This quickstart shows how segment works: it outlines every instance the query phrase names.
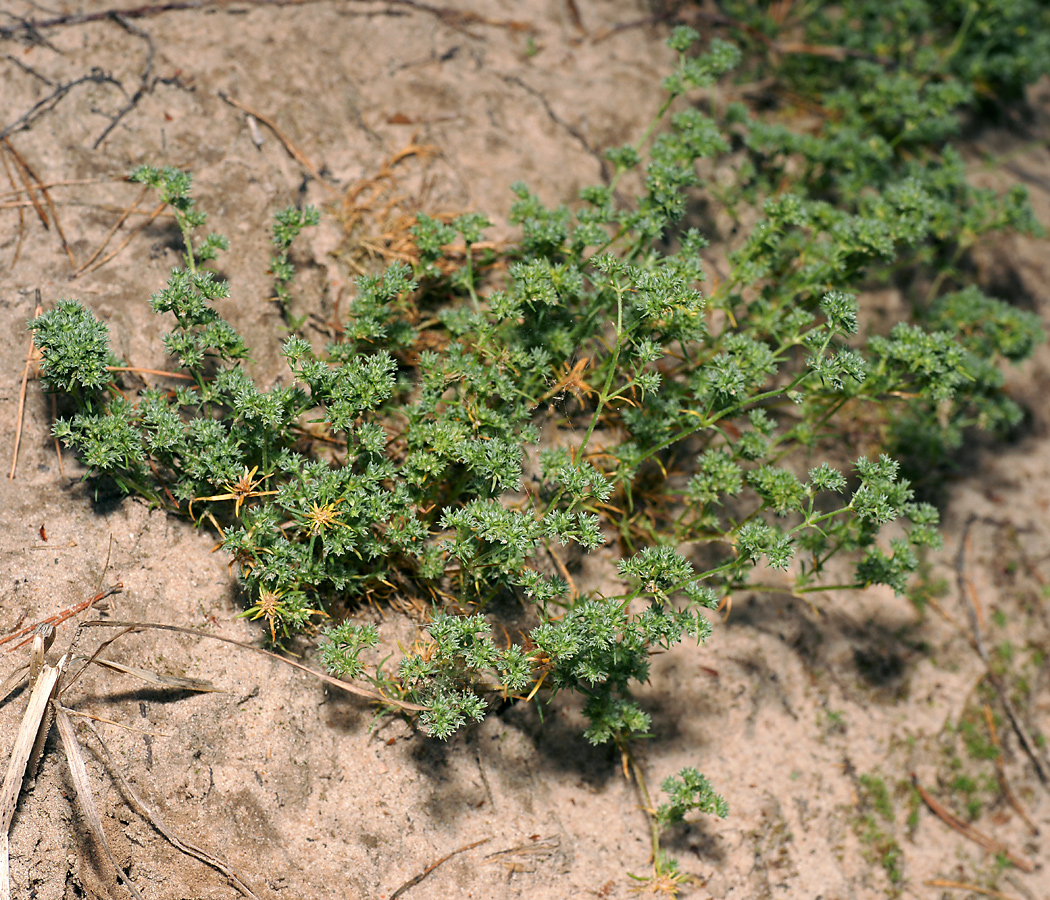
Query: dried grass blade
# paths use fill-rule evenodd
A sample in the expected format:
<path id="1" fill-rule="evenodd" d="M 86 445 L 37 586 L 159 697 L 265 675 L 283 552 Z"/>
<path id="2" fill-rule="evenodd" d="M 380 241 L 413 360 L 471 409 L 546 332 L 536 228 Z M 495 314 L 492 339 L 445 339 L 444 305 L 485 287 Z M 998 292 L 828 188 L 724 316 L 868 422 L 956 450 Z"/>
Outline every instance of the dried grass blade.
<path id="1" fill-rule="evenodd" d="M 37 678 L 19 729 L 0 793 L 0 832 L 8 833 L 13 818 L 27 764 L 61 672 L 59 667 L 45 665 Z"/>
<path id="2" fill-rule="evenodd" d="M 166 208 L 167 203 L 160 203 L 140 225 L 128 233 L 120 245 L 108 254 L 87 267 L 73 273 L 71 280 L 78 278 L 85 272 L 93 272 L 117 256 L 135 237 L 152 223 Z"/>
<path id="3" fill-rule="evenodd" d="M 138 678 L 144 682 L 158 686 L 198 692 L 225 692 L 208 680 L 189 677 L 166 675 L 135 667 L 128 666 L 111 660 L 100 658 L 93 658 L 92 662 L 97 665 Z"/>
<path id="4" fill-rule="evenodd" d="M 130 629 L 125 630 L 102 642 L 94 651 L 90 657 L 76 656 L 75 660 L 83 663 L 76 673 L 67 678 L 62 690 L 63 693 L 70 688 L 81 676 L 90 664 L 96 660 L 113 642 L 123 635 L 129 633 Z M 74 636 L 73 643 L 75 644 L 79 638 L 80 631 L 84 626 L 83 622 L 78 628 L 76 635 Z"/>
<path id="5" fill-rule="evenodd" d="M 10 673 L 0 686 L 0 704 L 20 685 L 28 672 L 29 668 L 29 664 L 22 664 Z"/>
<path id="6" fill-rule="evenodd" d="M 302 165 L 325 188 L 334 193 L 335 189 L 322 176 L 314 164 L 298 146 L 284 133 L 272 118 L 220 91 L 217 95 L 225 102 L 251 116 L 268 127 L 283 145 L 290 156 Z"/>
<path id="7" fill-rule="evenodd" d="M 22 376 L 16 415 L 16 424 L 14 445 L 9 480 L 13 480 L 15 476 L 24 416 L 25 402 L 29 374 L 35 357 L 38 356 L 34 338 L 30 337 L 29 346 Z M 37 293 L 38 304 L 35 309 L 34 318 L 39 317 L 42 312 L 42 308 L 39 304 L 40 293 L 38 288 Z"/>
<path id="8" fill-rule="evenodd" d="M 1001 745 L 991 708 L 988 704 L 983 704 L 983 711 L 987 727 L 997 754 L 994 761 L 1003 793 L 1010 805 L 1025 823 L 1032 835 L 1039 835 L 1039 829 L 1032 820 L 1014 792 L 1007 776 Z"/>
<path id="9" fill-rule="evenodd" d="M 8 767 L 0 792 L 0 900 L 9 900 L 10 894 L 9 865 L 9 833 L 29 759 L 37 743 L 42 724 L 46 719 L 50 702 L 61 674 L 61 668 L 44 665 L 37 677 L 15 741 Z"/>
<path id="10" fill-rule="evenodd" d="M 5 136 L 2 140 L 3 145 L 7 147 L 15 162 L 15 169 L 23 183 L 27 195 L 35 209 L 45 229 L 49 230 L 50 224 L 46 213 L 36 195 L 29 177 L 30 170 L 24 159 L 11 143 Z"/>
<path id="11" fill-rule="evenodd" d="M 61 707 L 55 709 L 59 732 L 69 765 L 73 783 L 79 803 L 95 839 L 104 852 L 120 880 L 137 900 L 144 900 L 143 896 L 119 866 L 106 839 L 101 820 L 94 799 L 80 747 L 71 720 Z"/>
<path id="12" fill-rule="evenodd" d="M 57 214 L 57 210 L 54 203 L 49 190 L 44 186 L 42 181 L 34 174 L 34 176 L 46 202 L 63 248 L 66 254 L 72 270 L 76 272 L 76 262 Z"/>
<path id="13" fill-rule="evenodd" d="M 76 263 L 60 222 L 55 205 L 51 197 L 48 187 L 39 177 L 24 158 L 16 151 L 7 138 L 3 139 L 14 156 L 18 164 L 32 180 L 40 191 L 46 203 L 59 236 L 64 250 L 69 260 L 71 266 L 75 271 Z M 27 189 L 43 220 L 45 229 L 48 228 L 48 222 L 31 191 L 30 184 L 26 182 Z"/>
<path id="14" fill-rule="evenodd" d="M 82 623 L 82 627 L 121 627 L 129 630 L 150 629 L 164 630 L 196 636 L 236 646 L 263 655 L 311 675 L 329 685 L 349 693 L 412 711 L 425 711 L 428 707 L 387 697 L 375 691 L 367 690 L 329 676 L 264 649 L 234 639 L 212 634 L 186 627 L 159 623 L 133 622 L 105 620 L 93 620 Z"/>
<path id="15" fill-rule="evenodd" d="M 473 842 L 457 849 L 428 865 L 422 872 L 403 884 L 391 895 L 390 900 L 394 900 L 422 881 L 432 872 L 453 857 L 488 842 L 492 838 L 485 838 Z"/>
<path id="16" fill-rule="evenodd" d="M 132 213 L 137 211 L 139 205 L 148 192 L 149 186 L 144 186 L 139 195 L 131 206 L 126 208 L 107 234 L 100 245 L 90 257 L 76 269 L 75 275 L 78 275 L 94 263 L 97 258 L 102 254 L 112 238 Z"/>
<path id="17" fill-rule="evenodd" d="M 257 900 L 257 896 L 240 875 L 227 863 L 175 834 L 165 822 L 136 792 L 120 771 L 113 759 L 108 747 L 92 723 L 86 722 L 87 727 L 91 730 L 102 749 L 107 768 L 137 813 L 147 819 L 159 833 L 175 847 L 186 854 L 194 857 L 225 875 L 230 881 L 244 896 Z"/>
<path id="18" fill-rule="evenodd" d="M 965 883 L 943 879 L 932 879 L 924 882 L 926 886 L 945 888 L 957 890 L 963 890 L 1002 900 L 1016 900 L 1016 898 L 993 889 L 985 888 L 973 884 Z"/>
<path id="19" fill-rule="evenodd" d="M 93 714 L 62 706 L 63 711 L 70 716 L 103 723 L 122 730 L 159 738 L 170 738 L 175 735 L 162 732 L 153 731 L 146 729 L 137 728 L 117 721 Z"/>

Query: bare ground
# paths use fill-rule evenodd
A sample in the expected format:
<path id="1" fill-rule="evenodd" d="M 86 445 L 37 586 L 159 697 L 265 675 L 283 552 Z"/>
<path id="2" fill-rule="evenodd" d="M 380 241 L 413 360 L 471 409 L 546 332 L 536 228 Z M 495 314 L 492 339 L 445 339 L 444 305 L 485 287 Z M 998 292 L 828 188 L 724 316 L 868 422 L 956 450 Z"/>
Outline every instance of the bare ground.
<path id="1" fill-rule="evenodd" d="M 84 264 L 138 193 L 121 176 L 138 163 L 174 164 L 194 171 L 200 205 L 233 246 L 219 263 L 234 288 L 227 315 L 255 349 L 259 373 L 275 372 L 282 322 L 269 296 L 267 235 L 272 211 L 301 197 L 328 207 L 412 140 L 440 150 L 405 182 L 428 209 L 477 209 L 502 222 L 517 178 L 551 201 L 572 202 L 578 188 L 601 178 L 600 148 L 636 139 L 659 104 L 658 82 L 669 63 L 661 24 L 614 29 L 652 14 L 641 0 L 459 3 L 459 14 L 408 2 L 233 3 L 19 30 L 17 17 L 42 21 L 63 13 L 122 8 L 112 3 L 0 2 L 0 63 L 0 128 L 26 120 L 9 141 L 51 193 L 73 262 Z M 1012 445 L 972 447 L 945 509 L 946 546 L 928 574 L 938 611 L 883 592 L 826 597 L 815 610 L 785 597 L 741 597 L 704 648 L 683 647 L 658 659 L 643 697 L 657 737 L 639 751 L 652 785 L 689 764 L 707 773 L 731 803 L 730 819 L 694 821 L 668 836 L 668 847 L 697 878 L 689 896 L 728 898 L 980 897 L 1046 898 L 1050 796 L 971 643 L 973 597 L 980 606 L 990 662 L 1027 735 L 1050 735 L 1048 580 L 1050 576 L 1050 355 L 1044 347 L 1035 361 L 1011 376 L 1012 390 L 1031 412 L 1024 434 Z M 557 703 L 541 726 L 533 710 L 515 708 L 440 745 L 395 719 L 375 724 L 369 707 L 262 657 L 194 638 L 151 632 L 125 638 L 110 651 L 129 664 L 212 679 L 227 693 L 195 695 L 148 689 L 112 673 L 86 676 L 65 700 L 118 725 L 98 725 L 127 777 L 179 830 L 230 859 L 265 897 L 384 898 L 454 850 L 486 841 L 445 861 L 402 897 L 628 897 L 650 854 L 645 819 L 615 754 L 582 741 L 578 709 Z M 89 597 L 100 583 L 124 582 L 115 616 L 178 623 L 260 643 L 260 629 L 242 620 L 235 585 L 211 537 L 134 499 L 95 497 L 67 453 L 62 474 L 50 436 L 51 403 L 30 381 L 16 478 L 0 480 L 0 629 L 10 631 Z M 172 226 L 161 218 L 138 233 L 120 256 L 76 278 L 54 221 L 5 188 L 0 203 L 0 414 L 9 453 L 36 290 L 45 305 L 79 296 L 111 325 L 118 353 L 142 367 L 163 365 L 158 324 L 145 301 L 178 258 Z M 45 899 L 119 896 L 85 829 L 61 751 L 53 740 L 36 782 L 19 805 L 12 834 L 13 896 Z M 88 762 L 108 835 L 120 862 L 147 898 L 237 897 L 221 875 L 177 853 L 127 806 L 91 749 Z M 1049 86 L 1031 92 L 1030 141 L 1015 131 L 981 133 L 971 148 L 975 177 L 1000 186 L 1025 178 L 1042 221 L 1050 224 Z M 976 250 L 973 261 L 983 284 L 1048 318 L 1046 242 L 1005 237 Z M 331 219 L 302 258 L 308 268 L 294 313 L 330 317 L 346 296 L 349 270 L 331 255 L 340 233 Z M 934 815 L 911 784 L 915 783 L 1013 854 L 1020 868 L 981 848 Z M 298 161 L 264 123 L 258 148 L 243 112 L 220 94 L 267 116 L 302 153 Z M 385 642 L 412 641 L 413 624 L 390 612 L 379 625 Z M 25 693 L 0 709 L 0 742 L 11 745 Z M 992 716 L 1012 805 L 997 772 L 985 705 Z M 110 247 L 145 218 L 133 214 Z M 981 166 L 981 150 L 1010 164 Z"/>

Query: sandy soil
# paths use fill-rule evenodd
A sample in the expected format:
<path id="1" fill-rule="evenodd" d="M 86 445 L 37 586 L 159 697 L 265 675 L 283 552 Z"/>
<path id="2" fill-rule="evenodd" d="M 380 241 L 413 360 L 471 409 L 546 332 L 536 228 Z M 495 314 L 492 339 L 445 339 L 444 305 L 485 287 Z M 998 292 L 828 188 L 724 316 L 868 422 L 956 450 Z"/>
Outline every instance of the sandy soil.
<path id="1" fill-rule="evenodd" d="M 413 139 L 440 149 L 424 169 L 405 164 L 405 184 L 432 209 L 478 209 L 501 223 L 519 177 L 551 201 L 571 202 L 578 188 L 601 178 L 600 148 L 636 138 L 659 103 L 658 83 L 667 65 L 663 25 L 609 30 L 652 14 L 643 0 L 474 0 L 457 15 L 409 2 L 322 2 L 264 7 L 246 2 L 19 31 L 17 19 L 120 7 L 115 3 L 1 0 L 0 31 L 0 129 L 29 116 L 9 140 L 51 192 L 75 265 L 85 263 L 139 191 L 121 178 L 136 163 L 174 164 L 194 171 L 201 206 L 233 245 L 219 265 L 234 287 L 227 314 L 255 348 L 260 376 L 275 372 L 282 321 L 267 297 L 268 226 L 274 210 L 301 197 L 329 205 Z M 1018 900 L 1049 897 L 1050 797 L 972 646 L 970 583 L 983 611 L 983 638 L 994 670 L 1026 734 L 1050 736 L 1050 427 L 1050 353 L 1045 349 L 1010 381 L 1031 419 L 1014 445 L 977 447 L 948 493 L 945 550 L 934 559 L 928 582 L 946 585 L 925 610 L 883 591 L 826 597 L 817 611 L 785 597 L 740 597 L 705 648 L 684 647 L 658 658 L 643 697 L 657 738 L 638 751 L 653 785 L 688 764 L 706 772 L 730 801 L 730 819 L 694 821 L 668 836 L 668 847 L 697 879 L 688 896 L 726 898 L 978 897 L 959 883 Z M 627 898 L 647 869 L 649 842 L 637 795 L 612 751 L 587 747 L 572 703 L 556 704 L 542 728 L 533 710 L 515 708 L 441 745 L 302 674 L 252 654 L 186 636 L 150 632 L 124 638 L 108 652 L 131 665 L 211 679 L 226 693 L 195 695 L 152 689 L 114 673 L 89 673 L 66 694 L 67 704 L 114 722 L 98 726 L 126 778 L 181 832 L 230 859 L 265 897 L 381 900 L 447 854 L 470 845 L 400 894 L 410 898 Z M 133 499 L 94 496 L 66 454 L 63 475 L 49 436 L 51 402 L 31 380 L 16 478 L 0 480 L 0 630 L 8 632 L 91 596 L 98 584 L 124 583 L 116 616 L 179 623 L 258 643 L 261 630 L 240 619 L 235 585 L 212 538 Z M 157 219 L 115 259 L 76 277 L 58 232 L 4 189 L 0 206 L 0 418 L 9 456 L 36 290 L 45 306 L 77 296 L 110 323 L 118 352 L 141 367 L 162 365 L 158 325 L 145 302 L 178 259 L 170 222 Z M 77 810 L 65 759 L 53 737 L 34 787 L 21 800 L 11 836 L 13 896 L 44 899 L 117 896 Z M 237 897 L 223 876 L 179 854 L 127 807 L 85 732 L 88 764 L 107 834 L 120 863 L 147 898 Z M 976 178 L 998 186 L 1028 180 L 1041 221 L 1050 224 L 1050 85 L 1032 90 L 1029 134 L 982 131 L 969 147 Z M 1004 237 L 974 253 L 975 270 L 988 289 L 1050 317 L 1047 242 Z M 301 256 L 307 268 L 295 313 L 329 317 L 348 289 L 348 269 L 331 256 L 340 232 L 330 219 Z M 931 796 L 1014 854 L 1022 868 L 1007 865 L 935 816 L 912 787 L 912 776 Z M 258 148 L 243 112 L 222 94 L 270 118 L 323 178 L 312 177 L 263 123 Z M 24 691 L 0 709 L 0 742 L 10 747 L 25 699 Z M 390 613 L 379 624 L 385 641 L 412 640 L 413 624 Z M 994 717 L 1011 804 L 990 754 L 985 703 Z M 981 166 L 982 151 L 1009 159 L 1009 166 Z M 901 883 L 892 884 L 887 864 L 897 858 Z M 87 78 L 39 107 L 60 85 Z M 21 660 L 21 650 L 4 657 L 4 673 Z M 110 246 L 143 221 L 134 215 Z"/>

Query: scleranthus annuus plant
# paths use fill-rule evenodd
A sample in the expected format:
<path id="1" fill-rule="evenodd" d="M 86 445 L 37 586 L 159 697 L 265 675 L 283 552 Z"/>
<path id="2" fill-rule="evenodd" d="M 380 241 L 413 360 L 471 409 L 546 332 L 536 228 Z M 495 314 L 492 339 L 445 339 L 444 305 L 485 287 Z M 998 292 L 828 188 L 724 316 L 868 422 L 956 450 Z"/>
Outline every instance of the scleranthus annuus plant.
<path id="1" fill-rule="evenodd" d="M 764 589 L 811 598 L 816 592 L 883 584 L 901 593 L 925 548 L 939 546 L 937 510 L 918 498 L 889 451 L 908 439 L 911 455 L 941 464 L 968 426 L 998 428 L 1017 421 L 1019 410 L 1002 391 L 1001 360 L 1023 360 L 1041 337 L 1036 319 L 970 287 L 941 279 L 908 320 L 882 333 L 861 333 L 857 291 L 898 266 L 920 267 L 990 229 L 1037 227 L 1020 193 L 1003 198 L 970 189 L 945 137 L 964 92 L 918 91 L 916 101 L 940 123 L 871 154 L 888 126 L 875 101 L 859 100 L 815 138 L 801 136 L 733 104 L 720 115 L 686 99 L 726 78 L 741 59 L 735 46 L 715 39 L 699 57 L 691 54 L 697 33 L 682 27 L 670 39 L 680 61 L 666 84 L 668 127 L 652 141 L 610 151 L 614 180 L 582 190 L 578 209 L 548 208 L 522 184 L 514 186 L 520 243 L 503 254 L 503 275 L 489 269 L 493 251 L 475 251 L 489 222 L 475 213 L 447 222 L 419 215 L 417 261 L 360 278 L 339 340 L 320 350 L 300 334 L 285 340 L 286 379 L 263 390 L 244 366 L 249 350 L 218 310 L 228 287 L 201 265 L 226 246 L 219 236 L 196 237 L 206 220 L 194 205 L 187 173 L 143 166 L 130 177 L 153 186 L 173 210 L 185 244 L 185 259 L 150 303 L 174 323 L 164 345 L 190 385 L 138 391 L 115 371 L 106 326 L 73 300 L 33 321 L 46 386 L 74 397 L 79 412 L 54 427 L 96 475 L 216 528 L 244 587 L 247 611 L 277 643 L 337 603 L 400 592 L 435 600 L 425 632 L 392 672 L 368 668 L 361 656 L 380 642 L 376 627 L 344 621 L 323 630 L 321 657 L 335 675 L 373 679 L 383 690 L 425 706 L 421 725 L 439 739 L 486 715 L 495 700 L 548 700 L 563 689 L 583 695 L 588 741 L 621 745 L 648 733 L 649 717 L 632 698 L 631 687 L 648 679 L 651 654 L 711 633 L 706 612 L 739 592 Z M 706 189 L 737 216 L 748 206 L 759 219 L 729 252 L 730 273 L 703 294 L 705 237 L 686 223 L 690 197 Z M 552 561 L 565 545 L 616 550 L 620 591 L 575 590 Z M 652 812 L 661 828 L 693 809 L 725 815 L 725 803 L 698 772 L 686 770 L 664 786 L 673 799 Z M 294 276 L 288 248 L 316 213 L 291 209 L 278 213 L 272 270 L 283 302 Z M 490 613 L 496 597 L 511 598 L 528 609 L 532 626 L 509 634 Z M 643 193 L 625 206 L 614 188 L 636 170 Z M 732 156 L 736 181 L 703 182 L 700 171 L 722 172 Z M 859 440 L 844 423 L 868 423 Z M 316 453 L 321 438 L 336 456 Z"/>

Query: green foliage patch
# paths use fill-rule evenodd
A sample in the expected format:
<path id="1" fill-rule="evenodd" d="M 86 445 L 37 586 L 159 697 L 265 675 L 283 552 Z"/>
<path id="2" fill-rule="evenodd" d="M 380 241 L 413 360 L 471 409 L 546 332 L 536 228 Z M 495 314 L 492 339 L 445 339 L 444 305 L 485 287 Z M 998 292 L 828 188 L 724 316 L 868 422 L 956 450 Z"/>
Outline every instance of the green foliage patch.
<path id="1" fill-rule="evenodd" d="M 359 279 L 340 339 L 321 349 L 297 333 L 282 345 L 288 375 L 274 387 L 262 388 L 244 365 L 250 350 L 219 311 L 229 289 L 205 264 L 226 246 L 193 203 L 189 173 L 143 166 L 132 174 L 172 206 L 186 254 L 150 303 L 172 325 L 163 342 L 184 386 L 141 390 L 115 370 L 106 327 L 76 301 L 64 301 L 32 323 L 47 389 L 71 394 L 78 410 L 54 429 L 96 475 L 215 528 L 237 569 L 250 615 L 277 644 L 338 604 L 398 593 L 433 600 L 426 633 L 390 671 L 361 661 L 379 640 L 375 627 L 344 622 L 323 630 L 324 664 L 338 676 L 371 679 L 384 693 L 424 705 L 422 727 L 440 739 L 487 714 L 496 698 L 547 701 L 563 689 L 583 695 L 589 741 L 620 744 L 648 734 L 650 720 L 630 691 L 648 678 L 652 653 L 711 633 L 706 612 L 736 593 L 769 588 L 796 595 L 881 584 L 903 593 L 926 548 L 939 546 L 937 509 L 918 499 L 893 452 L 933 470 L 948 461 L 970 427 L 1001 431 L 1018 423 L 1022 412 L 1003 390 L 1002 363 L 1024 360 L 1042 337 L 1036 318 L 964 282 L 960 259 L 981 236 L 1002 229 L 1038 230 L 1022 189 L 1001 196 L 969 185 L 960 154 L 949 144 L 965 112 L 998 90 L 1012 94 L 1035 76 L 1046 29 L 1009 44 L 1014 4 L 855 3 L 819 9 L 802 25 L 810 44 L 842 48 L 842 55 L 788 54 L 775 78 L 821 105 L 817 125 L 799 129 L 785 116 L 701 100 L 713 86 L 762 72 L 763 56 L 716 38 L 695 55 L 696 31 L 679 27 L 669 40 L 678 57 L 659 119 L 638 144 L 609 151 L 614 177 L 582 191 L 577 206 L 548 208 L 524 185 L 514 185 L 519 244 L 501 255 L 477 249 L 489 221 L 473 213 L 447 223 L 421 214 L 414 229 L 419 259 Z M 737 222 L 754 222 L 730 249 L 728 274 L 702 293 L 704 240 L 689 215 L 700 196 L 714 198 Z M 857 293 L 904 271 L 913 275 L 912 316 L 885 330 L 865 328 Z M 569 545 L 584 553 L 612 547 L 621 587 L 609 593 L 576 590 L 551 561 Z M 694 809 L 725 816 L 726 806 L 702 775 L 686 769 L 664 785 L 671 799 L 652 813 L 662 828 Z M 291 209 L 276 214 L 272 267 L 278 299 L 287 301 L 294 273 L 288 249 L 316 212 Z M 780 34 L 761 4 L 729 3 L 745 46 Z M 533 624 L 510 635 L 491 612 L 508 599 L 525 608 Z M 952 14 L 963 20 L 947 55 L 922 36 L 948 28 Z M 631 203 L 619 198 L 630 177 L 642 188 Z"/>

